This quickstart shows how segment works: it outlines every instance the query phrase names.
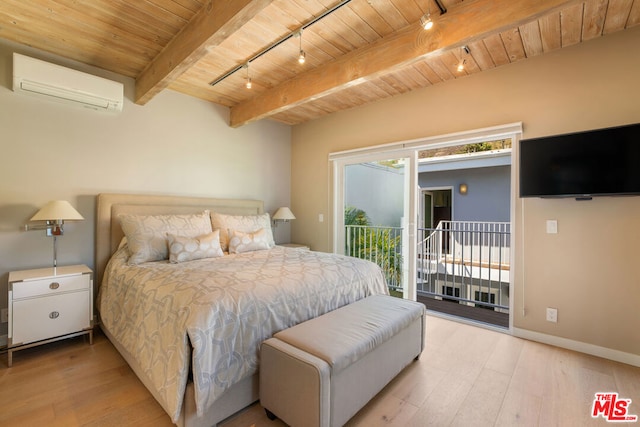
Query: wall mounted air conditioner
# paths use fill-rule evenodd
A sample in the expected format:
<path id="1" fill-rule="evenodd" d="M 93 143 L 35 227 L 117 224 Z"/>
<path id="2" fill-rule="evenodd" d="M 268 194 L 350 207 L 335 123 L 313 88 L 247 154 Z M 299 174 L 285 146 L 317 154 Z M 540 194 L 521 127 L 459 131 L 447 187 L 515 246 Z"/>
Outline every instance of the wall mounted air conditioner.
<path id="1" fill-rule="evenodd" d="M 117 112 L 122 111 L 124 98 L 123 93 L 123 84 L 100 77 L 64 67 L 19 54 L 13 53 L 13 91 L 40 96 L 52 100 L 63 102 L 97 110 Z"/>

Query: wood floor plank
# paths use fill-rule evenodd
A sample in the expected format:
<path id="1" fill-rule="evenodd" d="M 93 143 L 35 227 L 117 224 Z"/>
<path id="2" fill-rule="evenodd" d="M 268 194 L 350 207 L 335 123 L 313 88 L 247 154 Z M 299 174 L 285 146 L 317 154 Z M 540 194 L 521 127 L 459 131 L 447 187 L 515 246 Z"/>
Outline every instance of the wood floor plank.
<path id="1" fill-rule="evenodd" d="M 521 391 L 515 388 L 510 387 L 507 391 L 503 403 L 496 419 L 495 426 L 500 427 L 525 426 L 538 426 L 542 401 L 541 397 Z"/>
<path id="2" fill-rule="evenodd" d="M 510 382 L 511 376 L 489 369 L 483 369 L 463 403 L 452 421 L 451 426 L 467 427 L 475 425 L 484 426 L 492 426 L 500 410 Z"/>

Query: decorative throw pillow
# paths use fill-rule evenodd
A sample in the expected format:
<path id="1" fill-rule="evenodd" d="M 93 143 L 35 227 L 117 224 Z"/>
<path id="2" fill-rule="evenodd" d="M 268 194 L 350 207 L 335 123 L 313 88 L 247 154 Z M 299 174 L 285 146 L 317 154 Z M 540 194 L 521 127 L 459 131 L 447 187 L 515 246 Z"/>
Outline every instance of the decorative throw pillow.
<path id="1" fill-rule="evenodd" d="M 209 234 L 212 230 L 208 210 L 198 214 L 172 215 L 152 215 L 148 216 L 125 214 L 119 216 L 122 228 L 126 236 L 130 254 L 128 262 L 131 265 L 139 264 L 144 262 L 164 260 L 168 258 L 167 232 L 186 237 L 194 237 Z"/>
<path id="2" fill-rule="evenodd" d="M 257 215 L 230 215 L 211 212 L 211 224 L 214 230 L 219 228 L 220 232 L 220 241 L 223 251 L 229 251 L 229 237 L 228 230 L 234 230 L 249 233 L 260 229 L 264 229 L 266 234 L 266 238 L 270 247 L 276 246 L 275 245 L 271 228 L 271 220 L 268 213 Z"/>
<path id="3" fill-rule="evenodd" d="M 260 229 L 252 233 L 248 233 L 236 230 L 229 230 L 230 239 L 229 242 L 229 253 L 240 253 L 252 251 L 270 249 L 271 247 L 269 243 L 267 231 L 264 229 Z"/>
<path id="4" fill-rule="evenodd" d="M 219 237 L 219 231 L 217 230 L 211 233 L 193 238 L 189 237 L 175 235 L 170 233 L 167 233 L 169 253 L 169 261 L 172 263 L 178 263 L 186 261 L 195 260 L 206 258 L 211 258 L 225 256 L 220 246 Z"/>

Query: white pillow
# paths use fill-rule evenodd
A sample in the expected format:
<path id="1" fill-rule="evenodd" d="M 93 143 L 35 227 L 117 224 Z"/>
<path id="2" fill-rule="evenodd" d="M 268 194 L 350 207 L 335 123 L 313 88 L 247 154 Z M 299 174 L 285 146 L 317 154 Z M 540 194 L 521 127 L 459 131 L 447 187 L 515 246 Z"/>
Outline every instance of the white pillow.
<path id="1" fill-rule="evenodd" d="M 231 237 L 229 241 L 229 253 L 242 253 L 251 251 L 271 249 L 268 239 L 268 235 L 266 229 L 260 229 L 252 233 L 247 233 L 236 230 L 229 230 L 229 234 Z"/>
<path id="2" fill-rule="evenodd" d="M 211 212 L 211 221 L 212 229 L 220 229 L 220 241 L 223 251 L 229 251 L 229 234 L 228 230 L 234 230 L 249 233 L 260 229 L 264 229 L 266 234 L 266 238 L 270 247 L 276 246 L 275 245 L 271 228 L 271 220 L 268 213 L 257 215 L 230 215 Z"/>
<path id="3" fill-rule="evenodd" d="M 130 255 L 128 263 L 132 265 L 150 261 L 156 261 L 168 259 L 167 233 L 189 237 L 195 237 L 211 233 L 212 231 L 208 210 L 198 214 L 174 215 L 139 215 L 123 214 L 119 216 L 121 225 L 127 239 Z"/>
<path id="4" fill-rule="evenodd" d="M 182 236 L 178 236 L 170 233 L 167 234 L 169 251 L 169 261 L 172 263 L 178 263 L 186 261 L 195 260 L 206 258 L 211 258 L 225 256 L 220 246 L 219 235 L 219 231 L 217 230 L 205 235 L 199 236 L 194 238 Z"/>

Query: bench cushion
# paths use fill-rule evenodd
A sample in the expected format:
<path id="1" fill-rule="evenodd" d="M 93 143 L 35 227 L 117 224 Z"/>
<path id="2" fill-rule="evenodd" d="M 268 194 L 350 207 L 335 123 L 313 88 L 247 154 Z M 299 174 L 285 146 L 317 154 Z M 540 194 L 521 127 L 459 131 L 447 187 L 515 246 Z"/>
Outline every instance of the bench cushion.
<path id="1" fill-rule="evenodd" d="M 422 317 L 425 309 L 423 304 L 384 295 L 374 295 L 366 298 L 275 334 L 274 337 L 323 360 L 331 366 L 332 372 L 338 373 L 381 345 L 418 318 Z"/>

